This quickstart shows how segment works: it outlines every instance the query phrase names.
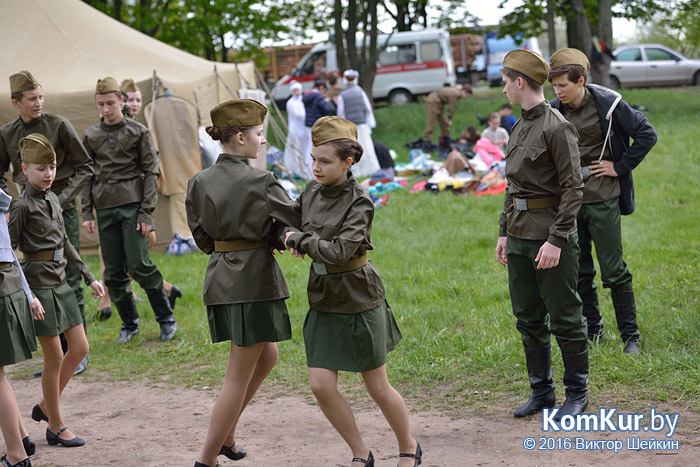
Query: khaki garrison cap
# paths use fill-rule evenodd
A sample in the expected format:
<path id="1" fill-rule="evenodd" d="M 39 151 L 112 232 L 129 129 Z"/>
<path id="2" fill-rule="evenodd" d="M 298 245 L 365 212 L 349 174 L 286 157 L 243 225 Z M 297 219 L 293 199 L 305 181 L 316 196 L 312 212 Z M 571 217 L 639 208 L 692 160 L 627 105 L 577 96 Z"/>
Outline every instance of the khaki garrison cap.
<path id="1" fill-rule="evenodd" d="M 49 140 L 43 135 L 39 133 L 33 133 L 19 140 L 20 156 L 23 162 L 45 165 L 56 163 L 56 155 L 53 147 Z"/>
<path id="2" fill-rule="evenodd" d="M 121 91 L 128 93 L 129 92 L 140 92 L 140 88 L 136 85 L 133 79 L 126 79 L 121 82 L 121 83 L 120 87 Z"/>
<path id="3" fill-rule="evenodd" d="M 586 55 L 580 50 L 572 48 L 565 48 L 556 51 L 550 58 L 550 66 L 552 69 L 563 66 L 570 65 L 579 65 L 583 67 L 588 74 L 590 68 L 590 64 Z"/>
<path id="4" fill-rule="evenodd" d="M 503 67 L 509 69 L 519 72 L 535 81 L 541 85 L 547 80 L 549 68 L 547 63 L 541 55 L 528 50 L 520 49 L 516 49 L 509 52 L 505 57 L 503 63 Z"/>
<path id="5" fill-rule="evenodd" d="M 96 90 L 95 94 L 104 94 L 112 92 L 120 93 L 120 88 L 115 78 L 109 77 L 105 78 L 97 81 Z"/>
<path id="6" fill-rule="evenodd" d="M 313 125 L 311 130 L 312 134 L 312 142 L 314 146 L 318 146 L 334 140 L 345 139 L 350 139 L 357 142 L 358 137 L 356 125 L 352 122 L 343 118 L 335 116 L 326 116 L 318 119 Z"/>
<path id="7" fill-rule="evenodd" d="M 210 116 L 212 121 L 212 125 L 216 127 L 248 127 L 263 124 L 268 109 L 262 104 L 252 99 L 239 99 L 237 100 L 230 100 L 219 105 L 210 111 Z"/>
<path id="8" fill-rule="evenodd" d="M 29 71 L 24 70 L 12 75 L 9 77 L 10 83 L 11 94 L 19 92 L 27 91 L 35 89 L 40 86 L 38 82 L 37 82 Z"/>

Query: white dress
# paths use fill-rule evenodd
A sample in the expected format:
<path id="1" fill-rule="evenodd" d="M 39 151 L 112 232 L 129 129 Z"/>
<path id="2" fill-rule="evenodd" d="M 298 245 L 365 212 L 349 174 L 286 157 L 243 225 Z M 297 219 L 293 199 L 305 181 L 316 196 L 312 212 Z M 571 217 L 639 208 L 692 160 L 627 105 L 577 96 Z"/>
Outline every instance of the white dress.
<path id="1" fill-rule="evenodd" d="M 286 107 L 288 115 L 288 134 L 286 142 L 283 160 L 286 168 L 293 175 L 309 181 L 314 178 L 310 162 L 311 137 L 306 130 L 305 123 L 305 109 L 302 100 L 302 96 L 292 96 L 287 100 Z"/>
<path id="2" fill-rule="evenodd" d="M 369 177 L 375 174 L 380 168 L 371 136 L 371 128 L 377 127 L 372 107 L 365 92 L 360 88 L 363 97 L 363 101 L 366 111 L 366 123 L 356 124 L 358 131 L 358 141 L 363 148 L 363 154 L 359 163 L 352 165 L 351 170 L 356 178 Z M 337 115 L 345 119 L 345 105 L 343 97 L 339 95 L 337 110 Z M 354 83 L 348 86 L 357 86 Z"/>

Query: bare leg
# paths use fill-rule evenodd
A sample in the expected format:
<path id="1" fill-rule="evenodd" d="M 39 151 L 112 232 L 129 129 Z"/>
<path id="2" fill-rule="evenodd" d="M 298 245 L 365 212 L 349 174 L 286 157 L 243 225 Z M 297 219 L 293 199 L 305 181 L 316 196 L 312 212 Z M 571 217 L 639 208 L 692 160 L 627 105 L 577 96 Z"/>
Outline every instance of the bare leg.
<path id="1" fill-rule="evenodd" d="M 277 344 L 273 342 L 267 342 L 257 362 L 254 372 L 247 389 L 243 404 L 235 420 L 233 425 L 226 438 L 224 445 L 231 447 L 235 445 L 235 432 L 241 415 L 260 386 L 275 366 L 278 360 L 279 355 L 278 351 Z M 237 452 L 237 448 L 233 447 L 234 452 Z"/>
<path id="2" fill-rule="evenodd" d="M 337 389 L 338 371 L 322 368 L 308 368 L 311 389 L 318 402 L 323 413 L 350 448 L 354 457 L 367 459 L 369 451 L 361 436 L 350 406 Z M 352 463 L 359 466 L 359 463 Z"/>
<path id="3" fill-rule="evenodd" d="M 98 253 L 100 260 L 101 273 L 102 283 L 104 287 L 104 296 L 100 300 L 98 308 L 100 310 L 111 306 L 110 296 L 105 281 L 105 264 L 102 255 L 101 246 L 98 246 Z"/>
<path id="4" fill-rule="evenodd" d="M 211 466 L 215 466 L 218 454 L 237 416 L 241 411 L 248 387 L 254 373 L 257 362 L 265 346 L 265 343 L 259 343 L 249 347 L 242 347 L 232 344 L 224 384 L 221 392 L 213 408 L 204 448 L 200 456 L 199 462 Z"/>
<path id="5" fill-rule="evenodd" d="M 44 392 L 44 401 L 40 402 L 40 406 L 45 412 L 49 418 L 49 430 L 55 433 L 65 426 L 60 414 L 60 396 L 72 377 L 78 365 L 88 352 L 89 348 L 88 342 L 84 332 L 84 328 L 81 324 L 68 329 L 64 333 L 68 342 L 69 350 L 58 362 L 58 368 L 53 369 L 53 357 L 51 361 L 52 370 L 51 379 L 46 381 L 46 388 L 44 384 L 44 375 L 42 377 L 42 389 Z M 71 439 L 75 436 L 68 429 L 59 436 L 63 439 Z M 44 374 L 47 371 L 46 354 L 46 349 L 41 339 L 48 339 L 43 336 L 38 336 L 45 354 Z M 55 396 L 55 411 L 52 417 L 52 407 Z M 52 375 L 55 370 L 58 370 L 56 376 Z M 57 349 L 60 349 L 60 341 Z M 58 393 L 54 396 L 54 390 Z M 56 379 L 55 383 L 52 378 Z"/>
<path id="6" fill-rule="evenodd" d="M 4 367 L 0 367 L 0 426 L 7 449 L 7 460 L 12 465 L 18 463 L 27 458 L 22 442 L 23 437 L 20 430 L 21 423 L 21 416 L 11 387 L 5 376 Z"/>
<path id="7" fill-rule="evenodd" d="M 369 394 L 379 407 L 394 433 L 397 439 L 400 453 L 416 453 L 417 443 L 410 433 L 408 412 L 402 397 L 390 384 L 387 377 L 386 368 L 386 364 L 380 367 L 366 372 L 362 372 L 362 376 Z M 414 460 L 410 458 L 400 458 L 399 465 L 414 466 Z"/>

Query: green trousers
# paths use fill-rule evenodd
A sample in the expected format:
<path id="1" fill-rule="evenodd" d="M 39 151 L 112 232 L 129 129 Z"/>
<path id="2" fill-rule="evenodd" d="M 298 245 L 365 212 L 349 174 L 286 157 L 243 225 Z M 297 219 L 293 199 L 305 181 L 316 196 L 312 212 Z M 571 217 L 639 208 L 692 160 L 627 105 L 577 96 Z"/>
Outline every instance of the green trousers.
<path id="1" fill-rule="evenodd" d="M 594 280 L 596 271 L 592 254 L 592 243 L 594 243 L 596 254 L 600 268 L 603 287 L 613 289 L 616 293 L 632 291 L 632 276 L 623 258 L 623 252 L 621 234 L 619 200 L 617 197 L 610 200 L 582 205 L 577 218 L 578 232 L 578 244 L 580 249 L 579 272 L 577 290 L 581 296 L 597 288 Z"/>
<path id="2" fill-rule="evenodd" d="M 62 211 L 62 213 L 65 229 L 69 240 L 78 252 L 80 248 L 80 222 L 77 208 L 73 207 Z M 81 283 L 82 279 L 80 273 L 77 268 L 70 263 L 68 263 L 65 268 L 67 283 L 75 293 L 77 301 L 79 305 L 84 305 L 83 287 Z"/>
<path id="3" fill-rule="evenodd" d="M 99 236 L 103 259 L 105 264 L 105 284 L 109 289 L 110 299 L 117 304 L 132 294 L 129 275 L 145 290 L 162 290 L 163 286 L 162 276 L 157 267 L 149 258 L 148 249 L 148 238 L 142 236 L 140 231 L 136 231 L 139 208 L 139 203 L 132 203 L 116 207 L 97 210 L 97 221 L 99 229 Z"/>
<path id="4" fill-rule="evenodd" d="M 558 265 L 554 268 L 537 270 L 535 259 L 544 240 L 527 240 L 508 236 L 506 249 L 508 265 L 509 287 L 513 313 L 517 321 L 516 325 L 525 348 L 541 348 L 550 345 L 550 332 L 556 339 L 562 353 L 571 354 L 580 353 L 587 349 L 587 328 L 586 321 L 582 314 L 582 302 L 576 290 L 579 252 L 576 234 L 571 234 L 567 243 L 562 249 Z"/>

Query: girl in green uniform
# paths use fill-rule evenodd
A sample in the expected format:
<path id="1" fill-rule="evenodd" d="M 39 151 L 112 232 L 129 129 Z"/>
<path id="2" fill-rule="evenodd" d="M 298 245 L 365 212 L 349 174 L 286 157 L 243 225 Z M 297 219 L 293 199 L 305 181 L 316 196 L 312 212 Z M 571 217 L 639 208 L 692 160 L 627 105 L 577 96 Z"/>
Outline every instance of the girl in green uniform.
<path id="1" fill-rule="evenodd" d="M 339 117 L 322 117 L 312 127 L 312 147 L 313 171 L 317 181 L 309 183 L 296 202 L 296 208 L 302 219 L 301 232 L 286 231 L 284 237 L 286 246 L 296 255 L 308 254 L 313 261 L 308 284 L 309 309 L 304 326 L 304 335 L 311 388 L 324 414 L 353 451 L 352 467 L 374 466 L 374 458 L 361 436 L 349 405 L 337 389 L 338 370 L 360 372 L 368 392 L 378 405 L 397 438 L 399 449 L 399 466 L 418 466 L 422 461 L 421 447 L 410 433 L 408 414 L 403 398 L 389 383 L 385 364 L 387 355 L 402 338 L 385 296 L 384 288 L 375 266 L 367 260 L 366 251 L 373 249 L 370 238 L 374 207 L 368 195 L 348 170 L 361 159 L 363 150 L 357 141 L 357 129 L 353 123 Z"/>
<path id="2" fill-rule="evenodd" d="M 46 439 L 50 445 L 60 444 L 67 447 L 83 446 L 85 442 L 71 433 L 66 427 L 61 417 L 59 402 L 60 395 L 74 373 L 78 365 L 88 352 L 88 344 L 83 325 L 83 319 L 74 293 L 66 281 L 65 267 L 68 259 L 80 272 L 93 291 L 93 297 L 100 298 L 103 294 L 103 287 L 94 278 L 66 236 L 58 197 L 49 190 L 56 174 L 55 152 L 49 140 L 39 133 L 34 133 L 20 140 L 19 144 L 23 170 L 28 182 L 23 192 L 11 202 L 9 229 L 12 248 L 19 248 L 23 253 L 21 265 L 32 291 L 45 309 L 45 320 L 35 322 L 35 330 L 44 354 L 44 364 L 42 378 L 42 389 L 44 400 L 33 407 L 32 418 L 37 421 L 46 420 L 48 424 Z M 68 352 L 64 355 L 61 348 L 59 336 L 61 332 L 65 334 L 69 347 Z"/>
<path id="3" fill-rule="evenodd" d="M 5 376 L 4 367 L 31 358 L 31 352 L 36 350 L 36 341 L 32 319 L 43 320 L 44 311 L 40 302 L 32 295 L 22 270 L 12 250 L 5 215 L 9 208 L 11 197 L 0 189 L 0 426 L 8 451 L 2 460 L 2 467 L 30 467 L 31 463 L 28 457 L 35 453 L 35 444 L 25 429 L 13 391 Z"/>
<path id="4" fill-rule="evenodd" d="M 272 172 L 251 167 L 247 159 L 256 159 L 266 141 L 263 135 L 263 122 L 268 109 L 256 101 L 243 99 L 224 103 L 211 110 L 212 127 L 206 127 L 213 140 L 220 140 L 224 151 L 213 166 L 195 175 L 189 182 L 186 203 L 188 223 L 198 247 L 211 256 L 206 272 L 203 298 L 206 305 L 210 332 L 213 342 L 231 341 L 230 354 L 223 387 L 213 409 L 204 448 L 195 467 L 215 466 L 218 454 L 237 461 L 245 456 L 247 451 L 235 448 L 235 428 L 241 413 L 278 360 L 278 351 L 276 342 L 291 339 L 291 325 L 284 300 L 290 296 L 284 278 L 272 254 L 272 248 L 284 248 L 278 238 L 283 228 L 300 226 L 293 204 Z"/>

